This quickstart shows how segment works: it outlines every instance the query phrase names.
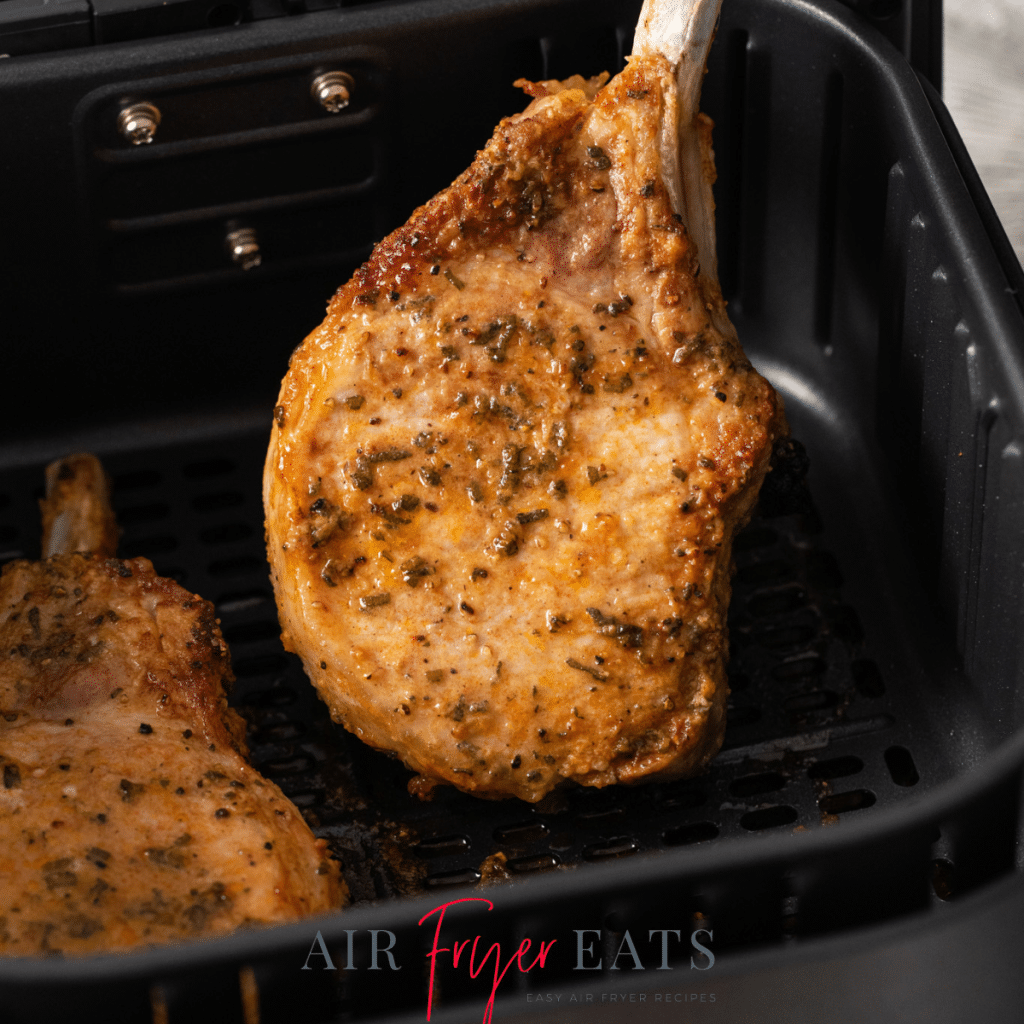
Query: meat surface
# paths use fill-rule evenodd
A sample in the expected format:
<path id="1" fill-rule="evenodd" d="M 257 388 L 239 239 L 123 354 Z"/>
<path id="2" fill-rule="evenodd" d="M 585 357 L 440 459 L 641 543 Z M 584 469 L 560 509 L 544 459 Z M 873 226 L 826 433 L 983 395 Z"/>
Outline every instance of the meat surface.
<path id="1" fill-rule="evenodd" d="M 155 573 L 147 559 L 111 559 L 116 530 L 102 491 L 96 510 L 78 515 L 73 507 L 101 492 L 103 475 L 94 461 L 67 460 L 50 473 L 50 498 L 44 505 L 44 522 L 92 522 L 73 534 L 98 554 L 60 553 L 40 562 L 17 561 L 6 566 L 0 579 L 0 850 L 0 955 L 95 952 L 224 933 L 241 925 L 280 922 L 338 907 L 345 894 L 336 866 L 286 796 L 245 762 L 244 721 L 228 707 L 223 686 L 232 680 L 228 653 L 210 604 Z M 49 530 L 43 548 L 61 546 Z"/>
<path id="2" fill-rule="evenodd" d="M 335 719 L 376 748 L 396 752 L 417 775 L 409 786 L 423 795 L 440 782 L 477 795 L 538 801 L 566 779 L 596 787 L 695 773 L 719 750 L 725 724 L 727 631 L 732 539 L 751 513 L 776 440 L 787 433 L 780 399 L 744 356 L 726 312 L 715 274 L 710 121 L 697 113 L 697 97 L 718 4 L 698 3 L 645 8 L 635 57 L 618 77 L 520 84 L 535 98 L 522 114 L 504 120 L 467 172 L 384 241 L 330 304 L 326 319 L 293 355 L 276 410 L 264 481 L 269 556 L 286 646 L 298 654 Z"/>

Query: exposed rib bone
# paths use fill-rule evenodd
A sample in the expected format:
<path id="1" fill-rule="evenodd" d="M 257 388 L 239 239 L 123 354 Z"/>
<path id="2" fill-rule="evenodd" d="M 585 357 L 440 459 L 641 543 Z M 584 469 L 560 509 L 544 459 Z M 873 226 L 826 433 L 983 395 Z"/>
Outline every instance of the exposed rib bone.
<path id="1" fill-rule="evenodd" d="M 100 557 L 115 557 L 119 532 L 111 505 L 108 481 L 104 470 L 98 459 L 90 454 L 77 454 L 52 462 L 46 469 L 46 496 L 40 503 L 43 529 L 42 558 L 77 552 L 88 552 Z"/>
<path id="2" fill-rule="evenodd" d="M 682 217 L 689 233 L 697 245 L 702 273 L 717 282 L 717 266 L 712 183 L 705 171 L 705 159 L 698 122 L 700 96 L 708 55 L 715 33 L 722 0 L 645 0 L 635 34 L 633 50 L 635 56 L 660 55 L 670 62 L 676 77 L 676 119 L 665 118 L 659 143 L 664 179 L 674 208 Z"/>

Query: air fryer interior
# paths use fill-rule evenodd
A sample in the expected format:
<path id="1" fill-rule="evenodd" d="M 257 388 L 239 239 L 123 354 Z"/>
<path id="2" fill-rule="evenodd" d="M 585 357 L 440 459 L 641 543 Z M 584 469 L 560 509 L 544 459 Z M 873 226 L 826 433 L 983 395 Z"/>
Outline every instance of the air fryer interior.
<path id="1" fill-rule="evenodd" d="M 567 787 L 538 805 L 478 801 L 450 790 L 423 804 L 407 794 L 404 766 L 364 747 L 331 722 L 295 659 L 282 651 L 264 554 L 260 479 L 275 392 L 291 349 L 320 318 L 324 301 L 382 235 L 465 166 L 500 117 L 522 107 L 510 79 L 592 73 L 621 64 L 639 4 L 453 5 L 428 2 L 340 12 L 327 35 L 259 34 L 225 73 L 196 40 L 190 61 L 156 45 L 142 85 L 128 48 L 103 61 L 87 55 L 80 78 L 55 85 L 54 103 L 72 109 L 77 190 L 56 198 L 42 225 L 81 242 L 86 258 L 73 279 L 56 283 L 40 263 L 8 302 L 25 343 L 4 348 L 9 388 L 10 442 L 0 449 L 0 558 L 38 557 L 38 496 L 46 457 L 92 446 L 113 474 L 124 556 L 150 556 L 158 570 L 215 602 L 239 677 L 231 700 L 249 722 L 253 762 L 288 793 L 341 860 L 356 901 L 429 892 L 505 875 L 513 878 L 707 845 L 725 850 L 769 834 L 844 829 L 954 784 L 1021 726 L 1019 611 L 1024 583 L 1024 470 L 1019 442 L 1022 404 L 1020 323 L 995 284 L 999 264 L 980 252 L 969 200 L 950 163 L 913 74 L 846 10 L 793 0 L 727 0 L 713 51 L 702 106 L 714 118 L 721 281 L 746 352 L 784 396 L 793 433 L 808 449 L 813 510 L 753 522 L 738 539 L 730 629 L 730 711 L 725 746 L 704 776 L 679 782 L 600 790 Z M 111 128 L 111 114 L 126 97 L 153 97 L 183 124 L 140 153 L 124 147 Z M 919 866 L 934 882 L 931 900 L 948 898 L 973 842 L 961 830 L 936 828 Z M 361 102 L 332 121 L 305 105 L 309 73 L 327 65 L 354 69 Z M 267 244 L 264 265 L 247 273 L 224 264 L 219 246 L 227 222 L 253 222 Z M 966 887 L 1008 868 L 1016 823 L 1012 814 L 983 841 L 997 851 L 983 868 L 959 875 Z M 804 931 L 793 890 L 775 907 L 774 938 Z M 25 85 L 54 71 L 41 59 Z M 29 214 L 7 211 L 16 230 Z"/>

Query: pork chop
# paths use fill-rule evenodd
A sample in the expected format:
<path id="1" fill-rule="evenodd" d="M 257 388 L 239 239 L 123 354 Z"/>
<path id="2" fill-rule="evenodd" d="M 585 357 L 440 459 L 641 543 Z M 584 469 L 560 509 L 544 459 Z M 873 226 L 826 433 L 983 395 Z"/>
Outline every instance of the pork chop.
<path id="1" fill-rule="evenodd" d="M 285 795 L 246 763 L 243 720 L 227 706 L 224 685 L 232 680 L 228 651 L 209 603 L 156 574 L 148 560 L 112 558 L 116 535 L 101 469 L 89 456 L 66 460 L 48 474 L 51 499 L 44 504 L 45 550 L 65 549 L 40 562 L 18 561 L 5 566 L 0 582 L 0 854 L 0 955 L 96 952 L 225 933 L 241 925 L 281 922 L 338 907 L 345 893 L 336 865 Z M 95 547 L 93 555 L 66 550 L 70 542 Z"/>
<path id="2" fill-rule="evenodd" d="M 780 399 L 744 356 L 726 312 L 714 269 L 711 122 L 697 112 L 697 97 L 720 0 L 645 5 L 635 54 L 618 77 L 521 84 L 534 99 L 522 114 L 504 120 L 468 170 L 383 242 L 331 302 L 326 319 L 293 354 L 276 409 L 264 484 L 269 556 L 286 646 L 297 653 L 336 720 L 374 747 L 395 752 L 417 775 L 410 787 L 423 795 L 440 782 L 480 796 L 539 800 L 567 779 L 595 787 L 696 773 L 719 750 L 725 725 L 727 632 L 732 540 L 751 513 L 776 440 L 787 432 Z"/>

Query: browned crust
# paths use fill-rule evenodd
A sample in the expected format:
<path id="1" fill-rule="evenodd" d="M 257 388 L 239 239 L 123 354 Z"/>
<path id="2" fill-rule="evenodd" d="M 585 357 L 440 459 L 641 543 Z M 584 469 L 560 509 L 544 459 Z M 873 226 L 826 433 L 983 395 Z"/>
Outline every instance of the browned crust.
<path id="1" fill-rule="evenodd" d="M 588 118 L 616 119 L 627 109 L 641 127 L 657 126 L 665 112 L 663 60 L 633 60 L 628 69 L 591 98 L 587 89 L 542 82 L 528 91 L 537 98 L 523 114 L 502 121 L 488 144 L 457 182 L 415 212 L 408 223 L 385 239 L 347 285 L 337 291 L 323 325 L 296 351 L 281 390 L 267 463 L 269 555 L 277 582 L 289 575 L 288 561 L 313 563 L 328 556 L 300 541 L 286 558 L 275 539 L 299 537 L 307 519 L 302 485 L 319 451 L 316 430 L 323 395 L 324 367 L 344 349 L 344 358 L 370 356 L 338 338 L 351 322 L 376 331 L 400 296 L 405 302 L 429 286 L 431 268 L 493 246 L 516 249 L 557 221 L 559 215 L 580 199 L 581 179 L 609 182 L 611 172 L 582 174 L 576 136 Z M 692 535 L 708 529 L 715 553 L 699 548 L 688 557 L 685 570 L 702 595 L 687 606 L 694 622 L 709 613 L 694 634 L 691 666 L 706 674 L 702 692 L 689 694 L 704 710 L 679 707 L 610 758 L 610 773 L 618 782 L 636 782 L 659 772 L 661 778 L 696 772 L 719 749 L 725 725 L 727 628 L 732 538 L 749 518 L 768 467 L 774 441 L 788 432 L 781 403 L 771 386 L 753 371 L 728 323 L 717 280 L 700 272 L 695 245 L 671 207 L 654 145 L 632 147 L 633 139 L 621 136 L 605 146 L 614 166 L 629 166 L 637 187 L 616 188 L 617 216 L 607 245 L 616 264 L 644 277 L 651 304 L 660 318 L 657 372 L 666 380 L 711 379 L 717 371 L 741 382 L 747 398 L 745 425 L 721 432 L 706 453 L 714 467 L 714 486 L 688 515 Z M 386 724 L 357 715 L 347 703 L 345 674 L 305 650 L 316 646 L 294 609 L 282 607 L 286 644 L 303 654 L 310 676 L 331 705 L 336 719 L 357 730 L 366 742 L 384 749 L 399 749 L 407 764 L 421 774 L 420 790 L 437 780 L 486 797 L 513 794 L 535 801 L 551 786 L 529 788 L 499 765 L 484 785 L 460 771 L 454 756 L 449 764 L 415 755 L 390 735 Z M 713 176 L 709 118 L 697 122 L 708 176 Z M 375 371 L 387 387 L 391 354 L 373 349 Z M 306 597 L 338 602 L 314 574 Z M 585 784 L 607 784 L 609 772 L 572 775 Z M 469 740 L 469 721 L 450 728 L 453 741 Z M 652 658 L 669 642 L 652 630 Z M 454 386 L 437 376 L 438 402 Z M 684 691 L 697 673 L 679 680 Z"/>
<path id="2" fill-rule="evenodd" d="M 5 566 L 0 583 L 0 827 L 0 955 L 83 954 L 227 933 L 238 926 L 283 921 L 338 908 L 348 894 L 338 868 L 285 795 L 245 762 L 245 722 L 227 703 L 225 688 L 232 680 L 229 655 L 211 604 L 155 573 L 148 559 L 98 559 L 70 553 L 39 562 L 18 561 Z"/>
<path id="3" fill-rule="evenodd" d="M 228 705 L 224 687 L 233 681 L 228 650 L 216 621 L 213 605 L 156 573 L 147 558 L 100 560 L 74 554 L 57 556 L 40 563 L 17 561 L 5 565 L 0 582 L 0 593 L 7 601 L 0 624 L 0 649 L 6 653 L 6 663 L 0 671 L 0 713 L 26 711 L 34 715 L 61 714 L 60 708 L 73 706 L 78 697 L 64 688 L 73 687 L 82 668 L 112 650 L 136 656 L 147 668 L 139 684 L 170 710 L 196 722 L 211 742 L 225 744 L 245 755 L 244 722 Z"/>

